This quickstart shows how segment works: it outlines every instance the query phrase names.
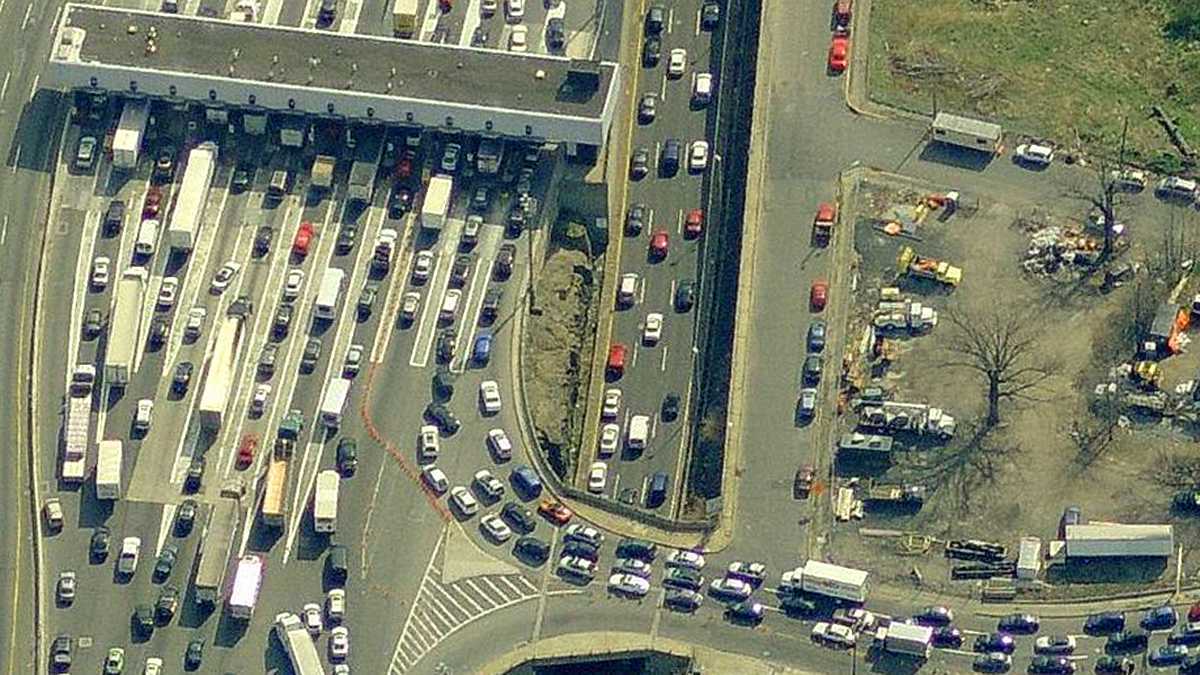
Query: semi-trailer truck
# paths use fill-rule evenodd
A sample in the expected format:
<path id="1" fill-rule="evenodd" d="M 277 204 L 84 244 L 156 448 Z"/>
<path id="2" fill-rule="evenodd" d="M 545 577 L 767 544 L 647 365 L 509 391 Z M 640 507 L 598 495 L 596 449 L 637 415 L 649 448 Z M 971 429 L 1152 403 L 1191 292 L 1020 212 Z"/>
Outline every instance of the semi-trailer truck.
<path id="1" fill-rule="evenodd" d="M 197 240 L 218 158 L 218 146 L 211 141 L 202 143 L 189 153 L 186 166 L 178 195 L 175 201 L 167 233 L 169 246 L 174 251 L 186 254 L 191 251 Z"/>
<path id="2" fill-rule="evenodd" d="M 133 368 L 142 325 L 144 293 L 148 277 L 146 267 L 138 267 L 126 268 L 117 284 L 116 295 L 116 303 L 110 323 L 104 360 L 104 380 L 107 385 L 116 388 L 123 388 L 129 381 Z"/>
<path id="3" fill-rule="evenodd" d="M 354 140 L 354 158 L 351 168 L 347 191 L 347 199 L 352 202 L 370 203 L 373 195 L 374 180 L 382 155 L 385 131 L 380 125 L 359 126 L 350 132 Z"/>
<path id="4" fill-rule="evenodd" d="M 320 414 L 321 423 L 328 428 L 335 430 L 340 427 L 343 417 L 343 411 L 349 396 L 351 380 L 343 377 L 332 378 L 326 389 L 321 403 Z"/>
<path id="5" fill-rule="evenodd" d="M 289 612 L 284 612 L 276 616 L 273 629 L 276 637 L 284 648 L 291 662 L 292 670 L 296 675 L 325 675 L 324 668 L 312 637 L 308 632 L 304 624 L 297 615 Z"/>
<path id="6" fill-rule="evenodd" d="M 423 200 L 421 214 L 421 226 L 427 230 L 440 231 L 444 226 L 449 210 L 453 189 L 453 178 L 449 176 L 438 175 L 431 178 Z"/>
<path id="7" fill-rule="evenodd" d="M 237 501 L 232 499 L 219 499 L 212 508 L 202 537 L 199 562 L 194 582 L 194 596 L 197 603 L 203 606 L 211 607 L 215 606 L 220 596 L 230 555 L 234 546 L 239 514 L 239 506 Z"/>
<path id="8" fill-rule="evenodd" d="M 215 431 L 221 428 L 224 411 L 231 397 L 235 366 L 243 338 L 243 317 L 239 315 L 226 315 L 218 328 L 216 343 L 207 366 L 207 372 L 201 393 L 199 409 L 199 420 L 202 427 Z"/>
<path id="9" fill-rule="evenodd" d="M 317 155 L 314 160 L 311 172 L 310 181 L 310 189 L 314 191 L 326 191 L 331 188 L 336 161 L 333 156 L 325 155 Z"/>
<path id="10" fill-rule="evenodd" d="M 149 102 L 145 100 L 130 100 L 124 102 L 120 119 L 112 141 L 113 164 L 115 168 L 128 170 L 136 167 L 139 159 L 149 117 Z"/>
<path id="11" fill-rule="evenodd" d="M 281 527 L 284 523 L 287 513 L 287 484 L 289 463 L 286 457 L 273 456 L 269 463 L 266 478 L 266 486 L 261 507 L 261 515 L 263 524 L 272 527 Z"/>

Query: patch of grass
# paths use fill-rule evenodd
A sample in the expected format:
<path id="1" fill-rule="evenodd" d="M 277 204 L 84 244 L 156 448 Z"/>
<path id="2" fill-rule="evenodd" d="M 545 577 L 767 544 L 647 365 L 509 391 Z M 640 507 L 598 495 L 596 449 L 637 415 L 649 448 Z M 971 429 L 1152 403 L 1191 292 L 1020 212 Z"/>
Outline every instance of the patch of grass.
<path id="1" fill-rule="evenodd" d="M 1065 147 L 1112 154 L 1118 146 L 1124 117 L 1128 118 L 1130 159 L 1147 161 L 1174 150 L 1158 123 L 1148 117 L 1152 105 L 1160 105 L 1178 124 L 1187 141 L 1200 151 L 1200 44 L 1168 37 L 1166 26 L 1176 17 L 1171 4 L 1144 0 L 873 0 L 871 11 L 870 96 L 881 102 L 926 113 L 932 110 L 935 97 L 939 109 L 1001 121 L 1012 131 L 1046 137 Z"/>

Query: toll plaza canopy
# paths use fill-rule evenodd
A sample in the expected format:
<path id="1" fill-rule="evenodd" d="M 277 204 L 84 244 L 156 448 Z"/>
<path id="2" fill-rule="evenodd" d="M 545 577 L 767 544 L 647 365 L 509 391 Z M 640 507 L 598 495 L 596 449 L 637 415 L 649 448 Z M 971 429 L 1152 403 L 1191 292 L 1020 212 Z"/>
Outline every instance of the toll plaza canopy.
<path id="1" fill-rule="evenodd" d="M 554 55 L 524 54 L 379 37 L 88 5 L 67 4 L 58 25 L 44 82 L 45 86 L 135 94 L 282 111 L 294 111 L 460 131 L 498 134 L 602 147 L 614 113 L 620 71 L 615 63 L 576 60 Z"/>

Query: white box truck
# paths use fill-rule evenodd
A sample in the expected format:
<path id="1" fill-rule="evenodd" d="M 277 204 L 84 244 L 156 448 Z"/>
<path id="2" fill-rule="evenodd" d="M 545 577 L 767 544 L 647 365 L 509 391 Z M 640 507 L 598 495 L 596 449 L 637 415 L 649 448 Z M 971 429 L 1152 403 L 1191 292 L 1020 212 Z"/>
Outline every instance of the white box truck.
<path id="1" fill-rule="evenodd" d="M 336 529 L 340 476 L 336 470 L 325 470 L 317 474 L 313 509 L 314 519 L 314 531 L 318 533 L 334 533 Z"/>
<path id="2" fill-rule="evenodd" d="M 149 116 L 149 102 L 145 100 L 126 100 L 123 106 L 122 113 L 112 141 L 113 163 L 115 168 L 128 170 L 136 167 L 139 159 Z"/>
<path id="3" fill-rule="evenodd" d="M 438 175 L 431 178 L 423 200 L 421 214 L 421 226 L 427 230 L 439 231 L 444 227 L 451 201 L 453 189 L 453 178 L 449 176 Z"/>
<path id="4" fill-rule="evenodd" d="M 339 377 L 331 379 L 325 391 L 320 408 L 320 419 L 323 425 L 334 430 L 340 427 L 343 417 L 343 413 L 350 391 L 351 380 L 343 377 Z"/>
<path id="5" fill-rule="evenodd" d="M 208 363 L 208 367 L 200 397 L 199 418 L 202 427 L 215 431 L 221 428 L 224 411 L 231 397 L 235 366 L 243 338 L 243 317 L 238 314 L 224 317 L 218 329 L 216 343 Z"/>
<path id="6" fill-rule="evenodd" d="M 801 592 L 815 594 L 854 603 L 864 603 L 867 599 L 869 572 L 814 560 L 810 560 L 793 570 L 783 573 L 779 591 L 785 592 Z"/>
<path id="7" fill-rule="evenodd" d="M 297 675 L 325 675 L 324 667 L 312 637 L 308 632 L 304 624 L 297 615 L 289 612 L 284 612 L 276 616 L 273 629 L 276 637 L 283 646 L 290 660 L 293 672 Z"/>
<path id="8" fill-rule="evenodd" d="M 143 313 L 144 293 L 148 275 L 145 267 L 130 267 L 125 270 L 117 284 L 116 295 L 116 304 L 111 319 L 104 360 L 104 379 L 106 384 L 113 387 L 122 388 L 128 383 L 133 367 L 141 332 L 141 324 Z"/>
<path id="9" fill-rule="evenodd" d="M 326 191 L 330 189 L 332 185 L 336 160 L 333 156 L 325 155 L 317 155 L 314 160 L 311 171 L 310 182 L 310 189 L 314 191 Z"/>
<path id="10" fill-rule="evenodd" d="M 92 392 L 96 378 L 96 368 L 90 364 L 84 364 L 76 367 L 73 373 L 68 393 L 68 404 L 64 429 L 63 450 L 60 474 L 61 479 L 66 482 L 81 482 L 85 476 L 87 451 L 89 440 L 89 435 Z"/>
<path id="11" fill-rule="evenodd" d="M 169 245 L 171 249 L 185 253 L 190 252 L 197 241 L 218 157 L 218 146 L 211 142 L 203 142 L 189 153 L 183 178 L 173 208 L 167 232 Z"/>
<path id="12" fill-rule="evenodd" d="M 232 618 L 244 621 L 248 621 L 252 616 L 258 600 L 265 570 L 265 558 L 259 555 L 250 554 L 242 557 L 239 561 L 235 570 L 226 604 L 227 613 Z"/>
<path id="13" fill-rule="evenodd" d="M 900 655 L 912 656 L 921 659 L 927 659 L 931 652 L 933 640 L 933 627 L 905 623 L 893 622 L 886 626 L 879 628 L 876 634 L 876 643 L 881 645 L 884 651 Z"/>
<path id="14" fill-rule="evenodd" d="M 97 499 L 108 500 L 118 500 L 121 495 L 121 475 L 123 452 L 122 440 L 103 440 L 98 443 L 98 456 L 95 475 L 95 486 Z"/>

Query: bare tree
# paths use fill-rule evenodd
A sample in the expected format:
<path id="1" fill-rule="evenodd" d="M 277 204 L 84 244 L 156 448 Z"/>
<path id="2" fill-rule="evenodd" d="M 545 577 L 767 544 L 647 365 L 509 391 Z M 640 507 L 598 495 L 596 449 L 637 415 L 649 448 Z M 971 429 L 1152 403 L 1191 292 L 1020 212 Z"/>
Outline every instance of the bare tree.
<path id="1" fill-rule="evenodd" d="M 953 307 L 945 312 L 955 333 L 950 340 L 950 351 L 955 355 L 946 362 L 947 366 L 967 369 L 976 372 L 986 384 L 987 413 L 985 419 L 985 427 L 990 429 L 1000 422 L 1000 402 L 1022 399 L 1036 401 L 1035 390 L 1058 372 L 1058 364 L 1037 354 L 1038 314 L 1000 305 L 993 305 L 984 310 L 968 312 Z"/>

